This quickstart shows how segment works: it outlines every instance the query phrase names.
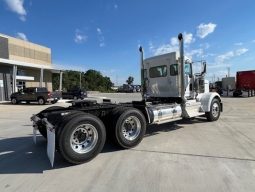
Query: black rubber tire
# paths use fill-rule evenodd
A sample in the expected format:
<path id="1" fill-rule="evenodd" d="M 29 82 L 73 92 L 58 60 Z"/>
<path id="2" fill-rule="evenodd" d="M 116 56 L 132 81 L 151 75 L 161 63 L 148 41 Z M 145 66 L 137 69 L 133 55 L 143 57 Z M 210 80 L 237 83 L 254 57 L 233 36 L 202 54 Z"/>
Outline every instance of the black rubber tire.
<path id="1" fill-rule="evenodd" d="M 220 107 L 220 101 L 218 99 L 214 98 L 211 103 L 210 110 L 210 112 L 206 112 L 205 115 L 207 119 L 209 122 L 216 121 L 219 119 L 221 110 Z M 213 115 L 212 110 L 214 103 L 217 103 L 218 105 L 218 115 L 216 116 Z"/>
<path id="2" fill-rule="evenodd" d="M 38 100 L 38 104 L 40 105 L 44 105 L 45 103 L 45 99 L 41 97 L 39 97 Z M 40 101 L 41 101 L 41 102 L 40 103 Z"/>
<path id="3" fill-rule="evenodd" d="M 18 102 L 17 98 L 11 98 L 11 103 L 14 104 L 18 104 Z"/>
<path id="4" fill-rule="evenodd" d="M 47 131 L 45 126 L 41 124 L 39 126 L 38 124 L 38 129 L 41 135 L 47 140 Z M 52 106 L 47 108 L 40 113 L 42 113 L 46 111 L 53 110 L 64 109 L 64 107 L 58 106 Z"/>
<path id="5" fill-rule="evenodd" d="M 142 140 L 146 131 L 146 120 L 142 112 L 135 108 L 127 107 L 118 107 L 113 113 L 113 118 L 114 118 L 112 127 L 110 127 L 114 130 L 112 131 L 113 137 L 115 143 L 122 148 L 127 149 L 132 148 L 138 145 Z M 124 120 L 130 116 L 134 116 L 137 117 L 140 122 L 141 126 L 141 129 L 139 135 L 132 141 L 128 140 L 124 137 L 122 133 L 121 126 Z"/>
<path id="6" fill-rule="evenodd" d="M 67 123 L 63 128 L 60 134 L 58 142 L 59 149 L 60 153 L 66 161 L 72 164 L 79 164 L 87 162 L 95 158 L 102 149 L 105 143 L 106 138 L 106 134 L 105 127 L 101 120 L 97 117 L 93 115 L 85 113 L 83 115 L 79 115 L 74 117 L 70 120 Z M 98 135 L 98 139 L 96 144 L 94 148 L 90 151 L 86 153 L 82 154 L 75 152 L 72 148 L 70 144 L 70 139 L 71 135 L 74 130 L 79 124 L 83 124 L 84 123 L 88 123 L 92 125 L 96 128 Z"/>

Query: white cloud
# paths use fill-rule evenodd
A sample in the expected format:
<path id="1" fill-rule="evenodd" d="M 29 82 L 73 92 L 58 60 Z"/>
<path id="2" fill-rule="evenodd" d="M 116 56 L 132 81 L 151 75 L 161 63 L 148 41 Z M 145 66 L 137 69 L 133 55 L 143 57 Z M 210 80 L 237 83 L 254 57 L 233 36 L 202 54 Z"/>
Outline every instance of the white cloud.
<path id="1" fill-rule="evenodd" d="M 4 0 L 6 3 L 8 7 L 11 11 L 16 13 L 18 14 L 20 19 L 23 21 L 27 20 L 26 19 L 26 15 L 27 13 L 24 7 L 24 0 Z"/>
<path id="2" fill-rule="evenodd" d="M 172 52 L 178 51 L 179 47 L 179 41 L 177 37 L 172 37 L 171 39 L 170 37 L 170 42 L 165 44 L 163 44 L 157 48 L 154 47 L 154 45 L 152 50 L 150 44 L 149 45 L 150 50 L 155 54 L 153 55 L 159 55 Z M 188 46 L 189 45 L 194 42 L 195 42 L 195 38 L 194 40 L 193 35 L 194 34 L 185 32 L 183 33 L 184 43 L 184 44 Z"/>
<path id="3" fill-rule="evenodd" d="M 173 45 L 170 43 L 168 44 L 164 44 L 155 49 L 154 50 L 154 55 L 159 55 L 172 52 L 177 51 L 178 51 L 178 47 L 179 49 L 178 45 Z"/>
<path id="4" fill-rule="evenodd" d="M 224 68 L 231 67 L 231 64 L 229 63 L 232 63 L 231 60 L 232 59 L 236 57 L 240 56 L 246 53 L 249 50 L 246 48 L 241 48 L 239 49 L 238 49 L 226 52 L 226 53 L 216 56 L 214 62 L 213 62 L 208 65 L 208 69 L 209 68 L 216 71 L 217 76 L 224 76 L 228 73 L 226 72 L 228 71 L 224 71 L 224 73 L 225 75 L 223 75 L 219 69 Z"/>
<path id="5" fill-rule="evenodd" d="M 197 27 L 197 36 L 202 39 L 204 38 L 211 33 L 213 33 L 217 25 L 213 23 L 209 22 L 211 23 L 206 24 L 202 23 Z"/>
<path id="6" fill-rule="evenodd" d="M 76 29 L 75 33 L 75 37 L 74 38 L 75 43 L 80 44 L 81 44 L 87 41 L 88 38 L 89 37 L 82 33 L 84 32 L 80 31 L 82 30 Z"/>
<path id="7" fill-rule="evenodd" d="M 149 50 L 152 51 L 155 49 L 155 48 L 152 42 L 150 40 L 149 45 Z M 141 45 L 138 45 L 139 48 Z"/>
<path id="8" fill-rule="evenodd" d="M 203 43 L 198 46 L 204 49 L 209 49 L 210 48 L 210 44 L 208 43 Z"/>
<path id="9" fill-rule="evenodd" d="M 95 29 L 97 30 L 97 32 L 99 43 L 99 47 L 104 47 L 105 45 L 105 40 L 102 30 L 99 28 Z"/>
<path id="10" fill-rule="evenodd" d="M 98 35 L 102 35 L 102 32 L 100 28 L 97 28 L 97 31 Z"/>
<path id="11" fill-rule="evenodd" d="M 22 40 L 28 41 L 28 39 L 26 35 L 24 33 L 18 32 L 16 36 L 18 38 Z"/>
<path id="12" fill-rule="evenodd" d="M 194 40 L 193 35 L 192 33 L 187 33 L 185 31 L 183 35 L 185 45 L 186 44 L 190 44 L 194 42 L 195 42 L 195 38 Z"/>
<path id="13" fill-rule="evenodd" d="M 105 45 L 105 43 L 104 42 L 100 42 L 99 45 L 99 47 L 104 47 Z"/>
<path id="14" fill-rule="evenodd" d="M 233 44 L 237 46 L 242 46 L 244 44 L 242 42 L 238 42 L 238 43 Z"/>
<path id="15" fill-rule="evenodd" d="M 176 37 L 172 37 L 170 41 L 171 45 L 174 46 L 178 46 L 179 42 L 178 38 Z"/>
<path id="16" fill-rule="evenodd" d="M 238 56 L 239 56 L 247 52 L 249 50 L 246 48 L 243 48 L 236 50 L 235 54 Z"/>
<path id="17" fill-rule="evenodd" d="M 193 58 L 191 57 L 197 56 L 195 57 L 200 57 L 200 59 L 203 55 L 203 49 L 194 49 L 190 51 L 186 51 L 185 53 L 185 57 L 186 56 L 191 59 Z"/>
<path id="18" fill-rule="evenodd" d="M 219 62 L 225 62 L 223 61 L 228 60 L 235 56 L 234 51 L 230 51 L 228 52 L 227 52 L 221 55 L 217 56 L 216 60 Z"/>
<path id="19" fill-rule="evenodd" d="M 233 50 L 235 51 L 230 51 L 216 57 L 216 62 L 220 64 L 225 62 L 225 61 L 229 60 L 234 57 L 240 56 L 246 53 L 249 50 L 246 48 L 240 48 L 242 49 Z"/>

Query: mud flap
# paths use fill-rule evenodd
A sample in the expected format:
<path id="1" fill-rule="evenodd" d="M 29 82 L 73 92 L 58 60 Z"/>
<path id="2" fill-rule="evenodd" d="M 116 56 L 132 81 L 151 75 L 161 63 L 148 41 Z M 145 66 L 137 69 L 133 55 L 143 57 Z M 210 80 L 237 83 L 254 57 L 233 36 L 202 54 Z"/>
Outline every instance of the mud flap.
<path id="1" fill-rule="evenodd" d="M 50 161 L 52 168 L 54 164 L 55 152 L 55 129 L 53 129 L 47 128 L 47 154 Z"/>
<path id="2" fill-rule="evenodd" d="M 36 124 L 34 124 L 33 127 L 33 140 L 36 145 L 37 138 L 37 134 L 38 128 Z"/>

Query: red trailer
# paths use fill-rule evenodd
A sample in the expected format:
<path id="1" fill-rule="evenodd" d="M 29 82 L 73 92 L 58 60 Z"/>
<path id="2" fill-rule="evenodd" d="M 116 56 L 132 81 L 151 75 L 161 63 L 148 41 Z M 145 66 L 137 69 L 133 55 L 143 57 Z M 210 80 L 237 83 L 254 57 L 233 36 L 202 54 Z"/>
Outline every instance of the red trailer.
<path id="1" fill-rule="evenodd" d="M 242 95 L 242 91 L 248 91 L 248 96 L 254 96 L 255 84 L 255 70 L 250 70 L 252 71 L 238 71 L 236 75 L 236 89 L 233 94 L 233 96 L 238 96 Z"/>

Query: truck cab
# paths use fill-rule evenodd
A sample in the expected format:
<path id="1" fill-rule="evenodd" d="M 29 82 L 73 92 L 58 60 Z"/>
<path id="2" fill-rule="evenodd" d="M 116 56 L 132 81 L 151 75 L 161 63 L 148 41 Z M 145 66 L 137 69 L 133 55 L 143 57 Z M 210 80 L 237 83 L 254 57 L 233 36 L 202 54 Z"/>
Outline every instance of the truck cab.
<path id="1" fill-rule="evenodd" d="M 179 118 L 191 118 L 205 114 L 209 120 L 216 120 L 219 118 L 219 114 L 222 110 L 222 106 L 220 96 L 218 93 L 209 93 L 209 82 L 204 78 L 206 71 L 206 62 L 201 60 L 201 71 L 195 74 L 193 68 L 195 64 L 190 59 L 184 55 L 183 46 L 183 40 L 181 35 L 180 38 L 180 52 L 173 52 L 165 54 L 144 59 L 142 48 L 140 48 L 141 56 L 141 79 L 143 90 L 143 97 L 146 102 L 148 114 L 151 114 L 151 122 L 158 124 L 174 121 Z M 182 112 L 177 115 L 172 113 L 180 111 Z M 213 117 L 211 111 L 215 112 Z"/>
<path id="2" fill-rule="evenodd" d="M 143 71 L 144 75 L 144 80 L 145 88 L 144 93 L 146 98 L 150 100 L 163 100 L 161 99 L 172 101 L 178 100 L 181 96 L 181 66 L 179 60 L 179 55 L 177 52 L 174 52 L 152 57 L 144 60 L 144 67 Z M 185 93 L 184 95 L 186 99 L 195 99 L 198 94 L 203 93 L 209 93 L 209 81 L 204 79 L 204 75 L 206 68 L 206 63 L 202 60 L 202 72 L 193 74 L 193 62 L 189 58 L 185 57 L 184 70 L 184 81 Z"/>
<path id="3" fill-rule="evenodd" d="M 181 85 L 180 76 L 181 76 L 180 71 L 180 65 L 178 60 L 179 56 L 178 52 L 168 53 L 163 55 L 152 57 L 144 60 L 144 77 L 145 83 L 147 88 L 145 93 L 147 97 L 156 98 L 176 98 L 181 97 L 181 88 L 180 90 Z M 195 78 L 192 73 L 192 64 L 189 58 L 185 57 L 186 62 L 184 67 L 185 83 L 185 98 L 194 98 L 194 80 Z"/>

